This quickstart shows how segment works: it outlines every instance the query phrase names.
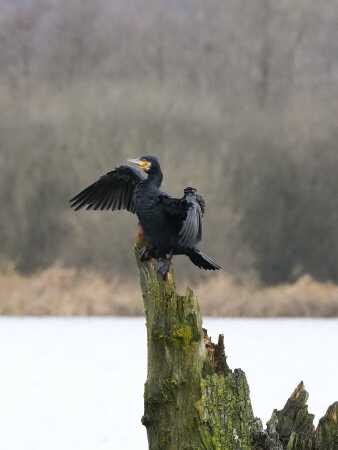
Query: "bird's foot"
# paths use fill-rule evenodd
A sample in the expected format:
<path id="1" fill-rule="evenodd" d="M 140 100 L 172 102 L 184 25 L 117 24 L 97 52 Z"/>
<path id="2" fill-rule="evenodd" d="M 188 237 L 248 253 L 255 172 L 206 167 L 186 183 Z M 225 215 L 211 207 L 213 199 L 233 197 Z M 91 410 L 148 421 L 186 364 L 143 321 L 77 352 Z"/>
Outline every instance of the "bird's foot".
<path id="1" fill-rule="evenodd" d="M 159 258 L 158 261 L 157 270 L 158 272 L 161 276 L 164 281 L 166 281 L 168 280 L 168 276 L 170 269 L 171 263 L 171 259 L 169 259 Z"/>
<path id="2" fill-rule="evenodd" d="M 139 255 L 141 262 L 145 262 L 150 260 L 152 257 L 151 253 L 151 249 L 148 247 L 146 246 L 142 246 L 139 251 Z"/>

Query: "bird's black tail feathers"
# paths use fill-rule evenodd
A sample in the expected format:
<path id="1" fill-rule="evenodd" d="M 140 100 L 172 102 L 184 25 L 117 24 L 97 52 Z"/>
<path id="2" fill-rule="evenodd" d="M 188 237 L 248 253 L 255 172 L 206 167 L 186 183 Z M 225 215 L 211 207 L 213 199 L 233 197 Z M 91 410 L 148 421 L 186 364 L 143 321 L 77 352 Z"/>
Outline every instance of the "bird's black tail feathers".
<path id="1" fill-rule="evenodd" d="M 193 264 L 194 264 L 198 267 L 205 270 L 219 270 L 223 268 L 218 264 L 216 262 L 213 258 L 206 255 L 202 253 L 199 249 L 195 248 L 186 251 L 186 255 L 189 257 Z"/>

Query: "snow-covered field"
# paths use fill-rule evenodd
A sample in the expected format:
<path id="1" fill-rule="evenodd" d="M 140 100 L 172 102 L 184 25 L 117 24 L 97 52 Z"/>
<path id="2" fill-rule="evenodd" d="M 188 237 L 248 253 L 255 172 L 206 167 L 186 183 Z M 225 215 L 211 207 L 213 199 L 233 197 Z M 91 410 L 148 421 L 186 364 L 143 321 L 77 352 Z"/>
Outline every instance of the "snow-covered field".
<path id="1" fill-rule="evenodd" d="M 64 319 L 0 318 L 0 450 L 143 450 L 147 448 L 145 430 L 140 422 L 143 410 L 143 386 L 146 375 L 146 331 L 143 319 L 117 318 Z M 230 368 L 240 367 L 246 372 L 251 390 L 254 412 L 266 422 L 274 407 L 281 408 L 299 381 L 304 380 L 306 387 L 310 392 L 309 408 L 317 417 L 324 414 L 328 405 L 338 398 L 338 320 L 267 320 L 207 319 L 204 324 L 215 340 L 219 331 L 224 334 Z"/>

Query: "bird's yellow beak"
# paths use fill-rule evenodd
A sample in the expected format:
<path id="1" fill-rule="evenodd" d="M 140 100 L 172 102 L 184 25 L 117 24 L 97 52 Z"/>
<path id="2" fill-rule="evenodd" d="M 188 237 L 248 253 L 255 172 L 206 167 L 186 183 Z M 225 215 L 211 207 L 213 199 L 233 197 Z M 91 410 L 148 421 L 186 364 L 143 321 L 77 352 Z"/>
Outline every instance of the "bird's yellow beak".
<path id="1" fill-rule="evenodd" d="M 147 170 L 151 167 L 151 163 L 148 161 L 144 159 L 128 159 L 127 161 L 138 166 L 143 170 Z"/>

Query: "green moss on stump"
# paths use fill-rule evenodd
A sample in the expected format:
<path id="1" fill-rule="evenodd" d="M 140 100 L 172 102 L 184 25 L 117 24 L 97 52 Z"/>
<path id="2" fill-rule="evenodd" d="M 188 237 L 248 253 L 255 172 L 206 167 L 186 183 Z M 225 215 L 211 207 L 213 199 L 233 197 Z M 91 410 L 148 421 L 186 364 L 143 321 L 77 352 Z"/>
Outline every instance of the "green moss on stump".
<path id="1" fill-rule="evenodd" d="M 240 371 L 231 372 L 226 365 L 222 339 L 218 345 L 213 344 L 203 331 L 200 311 L 197 299 L 189 288 L 185 296 L 180 296 L 176 292 L 172 276 L 168 282 L 164 282 L 157 274 L 151 263 L 142 263 L 138 260 L 141 277 L 141 283 L 146 316 L 148 336 L 148 374 L 145 389 L 145 412 L 143 421 L 147 429 L 150 450 L 244 450 L 250 450 L 250 426 L 253 420 L 248 387 L 244 373 Z"/>
<path id="2" fill-rule="evenodd" d="M 141 263 L 138 257 L 138 246 L 136 246 L 136 256 L 140 271 L 140 278 L 145 310 L 147 330 L 148 362 L 147 380 L 145 386 L 144 400 L 145 410 L 142 423 L 147 427 L 149 450 L 338 450 L 338 403 L 333 404 L 319 423 L 316 431 L 313 426 L 313 416 L 308 413 L 306 402 L 308 395 L 302 382 L 296 389 L 282 410 L 275 410 L 264 431 L 260 420 L 254 417 L 250 400 L 249 388 L 244 372 L 238 370 L 230 371 L 226 361 L 223 335 L 219 336 L 218 344 L 213 343 L 202 326 L 201 314 L 197 300 L 192 291 L 188 289 L 185 296 L 180 296 L 176 292 L 172 274 L 167 282 L 159 278 L 151 262 Z"/>
<path id="3" fill-rule="evenodd" d="M 328 409 L 325 415 L 319 422 L 318 427 L 316 431 L 315 446 L 316 450 L 338 450 L 338 402 L 334 402 Z"/>
<path id="4" fill-rule="evenodd" d="M 225 374 L 219 374 L 207 375 L 201 379 L 201 398 L 196 406 L 199 412 L 201 422 L 209 432 L 213 447 L 210 448 L 229 450 L 237 449 L 250 450 L 252 447 L 252 427 L 255 422 L 249 396 L 249 390 L 245 375 L 241 370 L 235 370 L 234 372 L 230 371 Z"/>

